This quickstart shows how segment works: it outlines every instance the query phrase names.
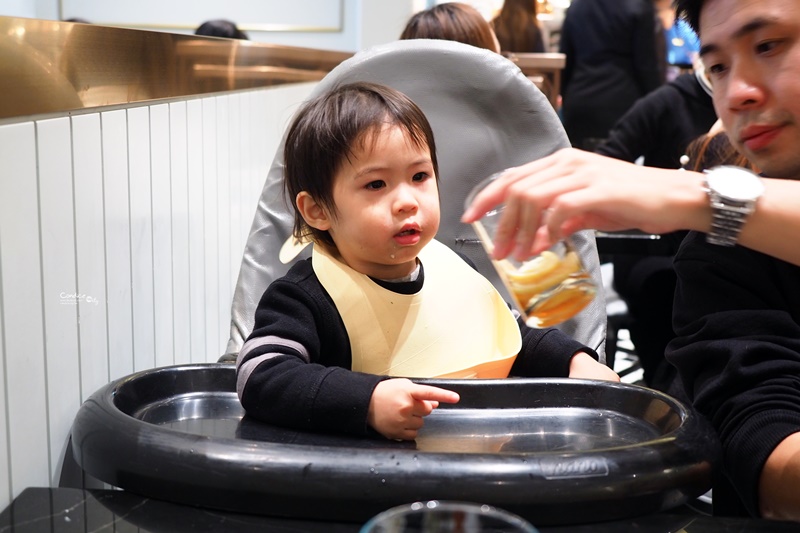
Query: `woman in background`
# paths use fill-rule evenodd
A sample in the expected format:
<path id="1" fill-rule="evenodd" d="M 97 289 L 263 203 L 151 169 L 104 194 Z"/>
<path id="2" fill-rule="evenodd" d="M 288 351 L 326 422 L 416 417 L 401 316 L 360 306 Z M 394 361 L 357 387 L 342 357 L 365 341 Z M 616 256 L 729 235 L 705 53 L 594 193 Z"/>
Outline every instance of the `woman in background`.
<path id="1" fill-rule="evenodd" d="M 505 0 L 499 13 L 492 21 L 492 25 L 503 52 L 532 53 L 542 53 L 546 51 L 542 29 L 537 18 L 538 12 L 538 0 Z"/>
<path id="2" fill-rule="evenodd" d="M 467 4 L 452 2 L 437 5 L 429 9 L 418 12 L 411 17 L 401 35 L 399 39 L 428 39 L 451 40 L 500 53 L 500 46 L 489 22 L 474 8 Z"/>

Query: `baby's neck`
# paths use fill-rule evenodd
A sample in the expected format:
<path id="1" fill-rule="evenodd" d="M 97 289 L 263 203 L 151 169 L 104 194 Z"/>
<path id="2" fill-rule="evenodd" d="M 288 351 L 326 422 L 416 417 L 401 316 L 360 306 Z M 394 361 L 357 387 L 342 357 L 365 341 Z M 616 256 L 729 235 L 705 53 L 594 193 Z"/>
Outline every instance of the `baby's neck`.
<path id="1" fill-rule="evenodd" d="M 386 279 L 381 279 L 381 281 L 392 283 L 398 283 L 411 282 L 416 281 L 419 275 L 420 269 L 420 263 L 418 257 L 415 262 L 416 265 L 413 271 L 409 274 L 400 278 Z"/>

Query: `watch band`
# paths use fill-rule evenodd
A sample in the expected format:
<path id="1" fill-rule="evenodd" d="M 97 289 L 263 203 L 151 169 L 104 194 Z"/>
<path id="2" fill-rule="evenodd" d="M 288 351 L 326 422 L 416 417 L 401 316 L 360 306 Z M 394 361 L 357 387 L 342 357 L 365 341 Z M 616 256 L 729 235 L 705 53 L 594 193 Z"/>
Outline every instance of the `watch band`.
<path id="1" fill-rule="evenodd" d="M 735 246 L 742 228 L 747 217 L 752 211 L 752 206 L 743 205 L 737 206 L 731 202 L 723 203 L 718 194 L 707 188 L 709 199 L 713 214 L 711 226 L 711 230 L 706 237 L 706 241 L 711 244 L 730 247 Z"/>
<path id="2" fill-rule="evenodd" d="M 756 202 L 763 192 L 764 188 L 758 176 L 753 171 L 739 167 L 722 165 L 705 171 L 705 179 L 704 186 L 712 212 L 712 221 L 710 230 L 706 237 L 708 243 L 722 246 L 731 247 L 735 245 L 746 220 L 755 209 Z"/>

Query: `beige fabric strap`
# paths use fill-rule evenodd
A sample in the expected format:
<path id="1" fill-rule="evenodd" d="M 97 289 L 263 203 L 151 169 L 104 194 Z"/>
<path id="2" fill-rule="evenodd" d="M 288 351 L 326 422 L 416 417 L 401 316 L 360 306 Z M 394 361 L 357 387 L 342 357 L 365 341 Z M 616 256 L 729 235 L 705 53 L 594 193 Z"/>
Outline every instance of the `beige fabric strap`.
<path id="1" fill-rule="evenodd" d="M 494 286 L 445 245 L 433 240 L 418 256 L 424 267 L 424 286 L 416 295 L 397 294 L 380 286 L 368 277 L 353 270 L 318 246 L 314 246 L 312 253 L 313 268 L 320 281 L 331 296 L 344 322 L 351 344 L 353 370 L 375 374 L 410 377 L 491 378 L 506 377 L 521 346 L 521 335 L 516 320 Z"/>

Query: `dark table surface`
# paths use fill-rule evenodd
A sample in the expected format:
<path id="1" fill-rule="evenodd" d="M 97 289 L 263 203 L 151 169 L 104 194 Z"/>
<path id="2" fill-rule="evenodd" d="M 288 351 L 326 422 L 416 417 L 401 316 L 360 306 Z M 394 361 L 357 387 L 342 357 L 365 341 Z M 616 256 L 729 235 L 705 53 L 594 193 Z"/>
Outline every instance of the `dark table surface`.
<path id="1" fill-rule="evenodd" d="M 154 533 L 249 532 L 264 531 L 280 533 L 358 533 L 362 524 L 321 522 L 229 513 L 180 505 L 139 496 L 120 490 L 91 490 L 64 488 L 27 488 L 0 515 L 0 533 L 124 533 L 143 532 Z M 539 528 L 542 533 L 598 533 L 613 532 L 664 533 L 671 532 L 694 533 L 732 533 L 800 531 L 798 524 L 750 519 L 723 518 L 707 516 L 690 507 L 684 506 L 673 511 L 619 521 L 594 524 Z"/>
<path id="2" fill-rule="evenodd" d="M 598 252 L 601 256 L 608 255 L 659 256 L 671 256 L 675 254 L 680 243 L 687 232 L 683 231 L 661 235 L 645 233 L 637 230 L 628 230 L 617 232 L 602 232 L 598 231 L 595 233 Z"/>

